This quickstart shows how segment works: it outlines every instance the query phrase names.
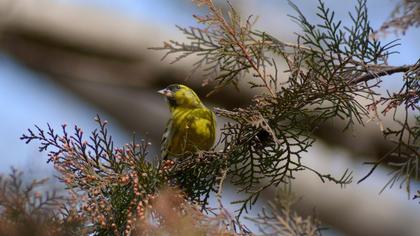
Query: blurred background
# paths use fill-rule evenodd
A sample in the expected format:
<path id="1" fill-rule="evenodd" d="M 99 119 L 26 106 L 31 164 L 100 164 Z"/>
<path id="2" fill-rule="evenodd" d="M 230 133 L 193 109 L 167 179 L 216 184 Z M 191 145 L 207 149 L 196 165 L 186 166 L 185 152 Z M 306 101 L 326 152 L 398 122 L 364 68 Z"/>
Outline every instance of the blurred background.
<path id="1" fill-rule="evenodd" d="M 0 162 L 0 173 L 8 173 L 11 165 L 26 172 L 26 178 L 53 176 L 52 166 L 46 164 L 46 153 L 38 153 L 36 145 L 27 145 L 18 139 L 26 130 L 36 124 L 44 128 L 48 122 L 54 129 L 63 124 L 81 126 L 86 132 L 96 128 L 93 118 L 97 114 L 109 121 L 112 134 L 118 146 L 128 142 L 133 132 L 150 139 L 153 144 L 152 155 L 156 155 L 169 112 L 164 100 L 155 92 L 171 83 L 178 82 L 187 84 L 204 96 L 211 88 L 201 87 L 202 78 L 197 74 L 186 80 L 191 66 L 191 60 L 171 65 L 168 61 L 160 62 L 163 52 L 147 50 L 151 46 L 161 46 L 163 40 L 174 39 L 183 40 L 183 35 L 177 31 L 175 24 L 182 26 L 197 25 L 190 15 L 204 13 L 188 0 L 0 0 L 0 147 L 3 153 Z M 299 204 L 299 211 L 303 214 L 310 214 L 315 210 L 321 221 L 330 227 L 325 235 L 420 235 L 420 207 L 417 201 L 409 200 L 404 190 L 395 187 L 379 195 L 381 189 L 389 178 L 387 169 L 381 168 L 361 184 L 354 183 L 344 189 L 334 184 L 324 184 L 315 176 L 303 173 L 298 176 L 293 190 L 302 198 Z M 318 170 L 338 176 L 347 168 L 353 169 L 355 182 L 368 172 L 369 167 L 362 165 L 364 161 L 375 159 L 389 148 L 384 141 L 377 124 L 373 122 L 354 127 L 350 132 L 343 133 L 338 121 L 320 129 L 318 135 L 321 139 L 308 154 L 304 162 Z M 295 13 L 285 0 L 232 0 L 231 2 L 244 17 L 252 14 L 260 17 L 256 25 L 258 29 L 267 31 L 282 40 L 293 41 L 299 28 L 286 15 Z M 401 46 L 395 49 L 401 53 L 390 56 L 389 63 L 393 65 L 414 64 L 420 55 L 419 28 L 410 28 L 401 38 Z M 207 106 L 230 108 L 244 105 L 253 94 L 244 85 L 241 94 L 228 88 L 205 99 Z M 386 0 L 368 0 L 368 6 L 372 28 L 378 28 L 387 20 L 398 1 Z M 337 17 L 346 23 L 350 20 L 346 12 L 353 9 L 355 1 L 339 1 L 327 0 L 325 4 L 335 10 Z M 310 21 L 315 20 L 316 1 L 294 1 Z M 396 76 L 385 79 L 382 89 L 395 90 L 401 85 Z M 261 205 L 273 198 L 273 194 L 266 194 L 251 214 L 257 213 Z M 235 188 L 225 191 L 225 201 L 236 199 Z M 389 41 L 398 37 L 390 33 L 382 40 Z M 233 211 L 236 206 L 228 206 Z"/>

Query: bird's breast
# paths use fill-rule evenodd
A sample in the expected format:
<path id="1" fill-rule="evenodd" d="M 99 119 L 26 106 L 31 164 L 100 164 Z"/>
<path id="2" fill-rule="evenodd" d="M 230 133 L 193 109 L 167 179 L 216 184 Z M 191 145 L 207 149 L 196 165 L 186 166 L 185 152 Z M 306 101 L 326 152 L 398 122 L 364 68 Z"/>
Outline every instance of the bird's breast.
<path id="1" fill-rule="evenodd" d="M 210 110 L 201 108 L 199 109 L 175 109 L 172 113 L 172 135 L 171 144 L 169 148 L 171 153 L 182 153 L 188 151 L 202 150 L 206 150 L 210 149 L 213 145 L 215 137 L 215 127 L 213 114 Z"/>

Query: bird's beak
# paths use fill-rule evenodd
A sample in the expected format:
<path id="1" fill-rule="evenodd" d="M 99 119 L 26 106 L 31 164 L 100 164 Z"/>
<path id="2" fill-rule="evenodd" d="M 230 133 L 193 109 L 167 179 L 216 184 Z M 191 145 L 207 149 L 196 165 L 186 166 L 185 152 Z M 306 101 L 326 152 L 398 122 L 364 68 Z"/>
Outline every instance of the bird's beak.
<path id="1" fill-rule="evenodd" d="M 164 88 L 166 89 L 163 89 L 156 92 L 158 93 L 165 96 L 165 97 L 169 97 L 172 96 L 172 92 L 168 89 Z"/>

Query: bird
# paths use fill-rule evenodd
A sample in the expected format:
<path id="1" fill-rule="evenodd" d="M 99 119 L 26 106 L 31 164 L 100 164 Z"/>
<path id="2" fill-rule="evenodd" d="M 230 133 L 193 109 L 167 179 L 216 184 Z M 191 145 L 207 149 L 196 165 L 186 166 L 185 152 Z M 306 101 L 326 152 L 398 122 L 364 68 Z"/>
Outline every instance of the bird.
<path id="1" fill-rule="evenodd" d="M 201 100 L 193 90 L 185 85 L 179 84 L 172 84 L 157 92 L 164 96 L 168 104 L 171 116 L 166 126 L 161 142 L 161 156 L 164 160 L 181 158 L 183 156 L 199 151 L 208 151 L 214 145 L 216 133 L 216 121 L 215 114 L 201 102 Z"/>

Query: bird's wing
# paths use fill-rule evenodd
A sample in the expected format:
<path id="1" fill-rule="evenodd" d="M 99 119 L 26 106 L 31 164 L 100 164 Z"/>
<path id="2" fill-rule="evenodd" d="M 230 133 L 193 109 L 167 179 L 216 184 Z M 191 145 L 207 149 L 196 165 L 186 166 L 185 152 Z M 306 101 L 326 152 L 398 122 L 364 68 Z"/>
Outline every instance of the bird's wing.
<path id="1" fill-rule="evenodd" d="M 169 140 L 171 140 L 173 133 L 172 125 L 173 123 L 171 118 L 167 123 L 166 127 L 161 140 L 161 159 L 162 157 L 164 161 L 165 160 L 168 158 L 168 152 Z"/>

